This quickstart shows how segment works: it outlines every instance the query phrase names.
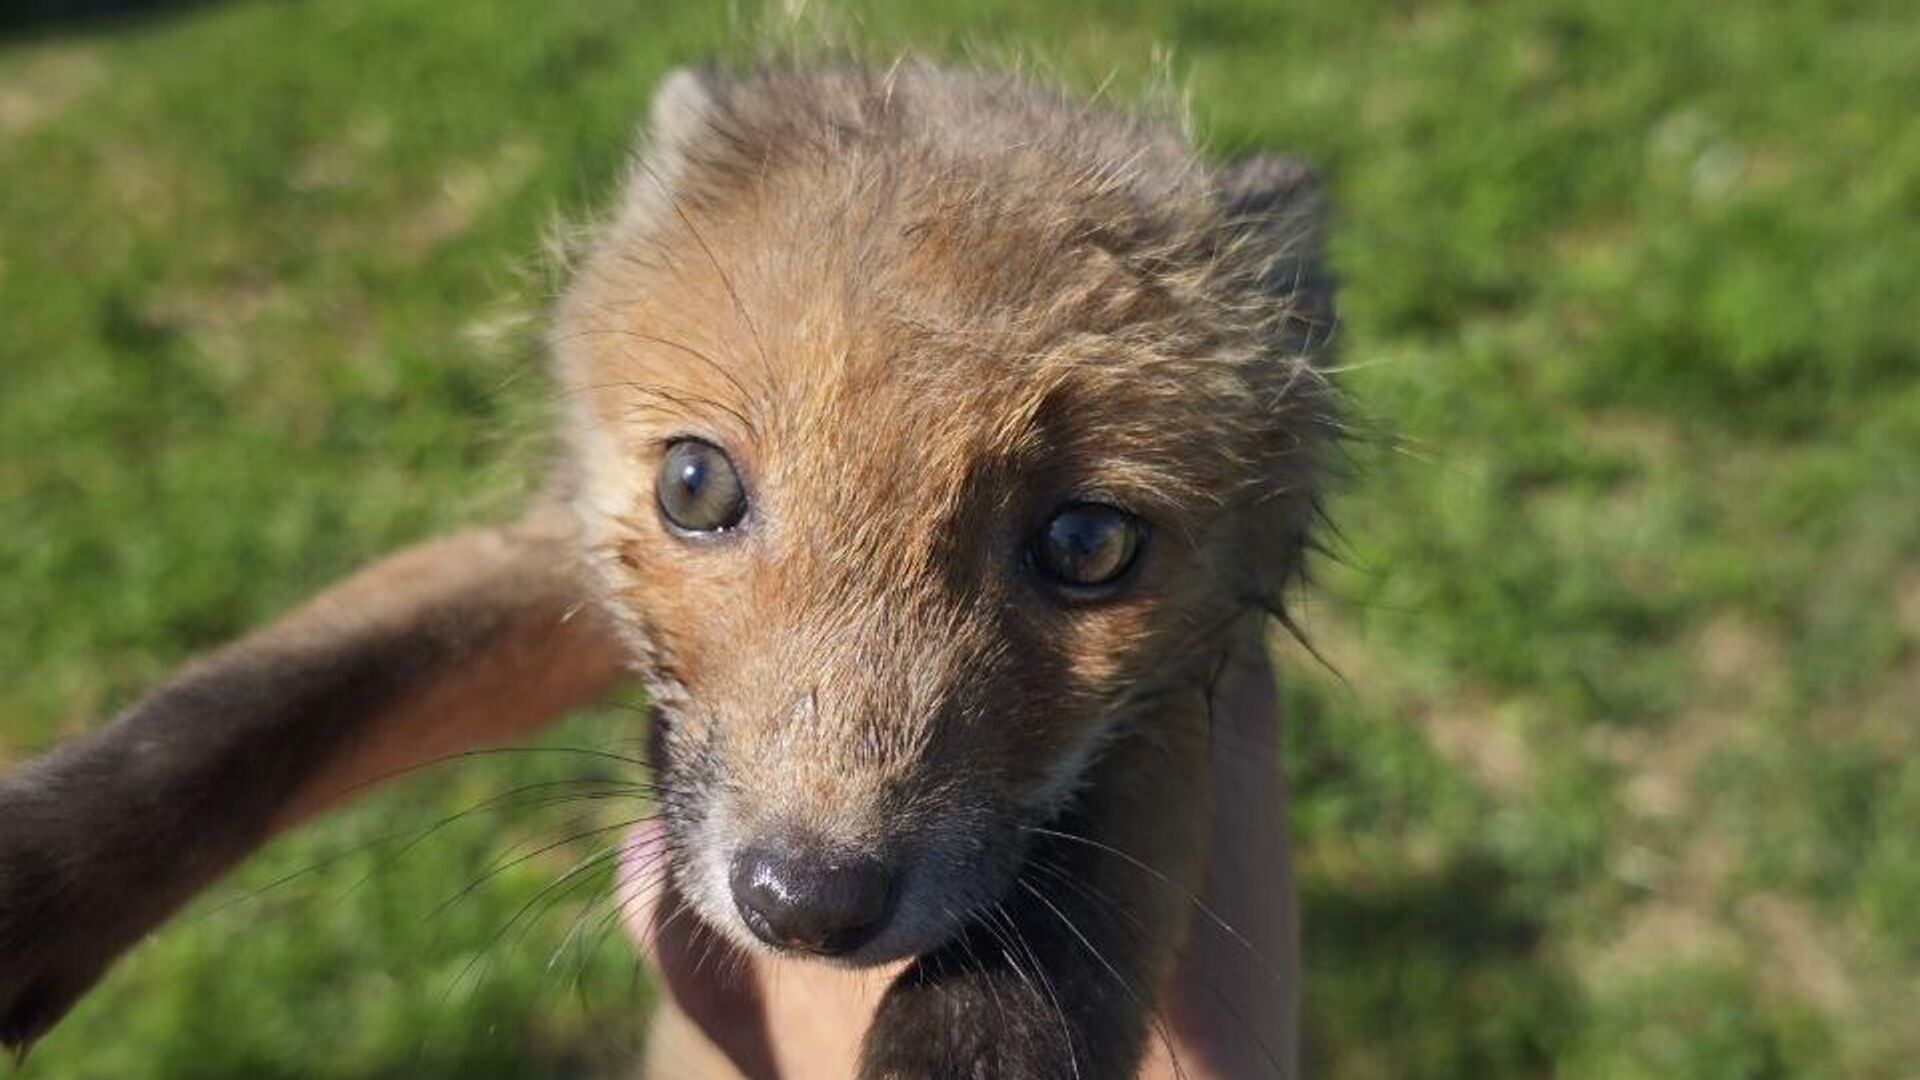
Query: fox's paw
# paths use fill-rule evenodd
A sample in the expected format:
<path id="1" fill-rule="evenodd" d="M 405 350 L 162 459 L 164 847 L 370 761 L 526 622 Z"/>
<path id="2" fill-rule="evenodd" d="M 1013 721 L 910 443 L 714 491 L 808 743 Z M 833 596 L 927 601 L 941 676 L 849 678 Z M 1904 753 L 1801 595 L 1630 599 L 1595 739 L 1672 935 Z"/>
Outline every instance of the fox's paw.
<path id="1" fill-rule="evenodd" d="M 117 954 L 140 935 L 141 926 L 126 914 L 137 909 L 152 889 L 141 878 L 100 874 L 100 850 L 94 842 L 98 832 L 87 828 L 32 775 L 23 771 L 0 778 L 0 1047 L 20 1058 L 96 983 Z"/>
<path id="2" fill-rule="evenodd" d="M 76 940 L 70 929 L 72 911 L 62 908 L 58 853 L 37 839 L 26 836 L 16 823 L 0 820 L 0 1046 L 19 1057 L 64 1014 L 99 977 L 106 961 L 88 941 Z"/>

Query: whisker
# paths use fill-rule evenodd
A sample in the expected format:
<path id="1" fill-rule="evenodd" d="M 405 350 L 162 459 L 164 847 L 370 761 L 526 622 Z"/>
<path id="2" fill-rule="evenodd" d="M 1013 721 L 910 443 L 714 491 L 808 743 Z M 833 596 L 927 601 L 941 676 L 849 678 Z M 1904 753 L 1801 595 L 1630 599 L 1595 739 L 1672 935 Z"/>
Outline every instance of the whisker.
<path id="1" fill-rule="evenodd" d="M 615 878 L 611 885 L 602 895 L 586 904 L 575 917 L 561 943 L 550 957 L 547 965 L 550 970 L 556 963 L 560 955 L 581 930 L 587 917 L 604 900 L 615 916 L 619 913 L 618 897 L 627 888 L 634 885 L 656 868 L 668 853 L 663 843 L 637 857 L 633 867 L 623 867 L 616 871 Z M 614 849 L 617 856 L 625 856 L 629 846 L 623 841 Z"/>
<path id="2" fill-rule="evenodd" d="M 1169 1034 L 1152 1003 L 1143 999 L 1132 984 L 1082 931 L 1076 923 L 1030 882 L 1023 879 L 1016 883 L 1059 918 L 1071 934 L 1115 980 L 1157 1031 L 1174 1067 L 1177 1076 L 1184 1078 L 1185 1072 Z"/>
<path id="3" fill-rule="evenodd" d="M 1126 852 L 1092 839 L 1061 831 L 1037 826 L 1022 826 L 1024 831 L 1035 833 L 1082 844 L 1123 860 L 1176 892 L 1216 926 L 1230 936 L 1254 959 L 1264 967 L 1276 986 L 1285 986 L 1287 980 L 1280 968 L 1269 959 L 1238 930 L 1218 915 L 1199 897 L 1155 868 Z"/>
<path id="4" fill-rule="evenodd" d="M 644 759 L 589 748 L 549 746 L 505 746 L 464 750 L 440 756 L 377 775 L 341 790 L 337 797 L 343 800 L 366 789 L 437 766 L 463 760 L 509 754 L 570 754 L 614 761 L 623 764 L 653 771 L 652 763 Z"/>
<path id="5" fill-rule="evenodd" d="M 529 811 L 570 804 L 608 801 L 643 802 L 646 792 L 634 790 L 613 789 L 582 792 L 570 792 L 519 801 L 502 808 L 517 811 Z M 420 836 L 416 837 L 352 883 L 342 896 L 350 896 L 364 886 L 381 870 L 390 866 L 433 833 L 453 822 L 449 819 L 435 825 Z"/>
<path id="6" fill-rule="evenodd" d="M 207 918 L 242 903 L 257 899 L 270 891 L 387 844 L 406 839 L 406 844 L 382 859 L 380 865 L 348 889 L 349 893 L 382 868 L 389 865 L 435 833 L 458 821 L 487 810 L 515 810 L 550 805 L 568 800 L 550 798 L 535 802 L 515 802 L 518 796 L 538 790 L 576 784 L 620 784 L 600 777 L 576 777 L 526 784 L 493 796 L 422 827 L 395 830 L 303 866 L 282 876 L 208 906 L 193 917 Z M 626 791 L 636 798 L 652 794 L 651 789 L 636 782 Z"/>
<path id="7" fill-rule="evenodd" d="M 677 195 L 652 166 L 643 159 L 637 162 L 638 168 L 651 178 L 664 196 L 673 212 L 692 237 L 703 253 L 728 294 L 736 312 L 748 329 L 765 370 L 771 371 L 771 362 L 758 329 L 731 278 L 700 231 L 686 212 Z"/>
<path id="8" fill-rule="evenodd" d="M 705 352 L 678 340 L 621 328 L 586 329 L 567 336 L 567 339 L 590 336 L 613 336 L 661 346 L 683 353 L 704 365 L 729 384 L 739 395 L 742 402 L 753 402 L 755 397 L 726 366 Z M 728 410 L 747 430 L 757 440 L 760 434 L 757 426 L 748 416 Z M 707 401 L 718 408 L 719 402 Z"/>
<path id="9" fill-rule="evenodd" d="M 1067 1045 L 1071 1073 L 1075 1080 L 1079 1080 L 1081 1072 L 1077 1059 L 1077 1043 L 1054 984 L 1048 971 L 1026 938 L 1018 923 L 1005 908 L 1002 903 L 996 902 L 993 910 L 1012 933 L 1028 957 L 1052 1004 L 1064 1039 Z"/>
<path id="10" fill-rule="evenodd" d="M 1037 858 L 1027 863 L 1032 869 L 1046 873 L 1054 880 L 1066 886 L 1091 902 L 1105 906 L 1117 915 L 1125 917 L 1136 931 L 1141 941 L 1151 940 L 1153 934 L 1136 915 L 1102 891 L 1088 883 L 1079 880 L 1063 868 Z M 1288 1070 L 1258 1029 L 1237 1005 L 1230 994 L 1222 990 L 1215 979 L 1203 978 L 1203 985 L 1215 1002 L 1224 1008 L 1261 1051 L 1277 1077 L 1287 1078 Z"/>
<path id="11" fill-rule="evenodd" d="M 513 916 L 490 937 L 484 946 L 471 957 L 450 983 L 448 993 L 460 987 L 483 961 L 491 961 L 494 949 L 499 945 L 502 938 L 540 901 L 569 882 L 578 883 L 578 876 L 590 870 L 605 860 L 611 853 L 603 851 L 589 856 L 545 886 L 515 912 Z"/>
<path id="12" fill-rule="evenodd" d="M 521 926 L 521 933 L 511 947 L 516 947 L 523 942 L 528 929 L 583 882 L 590 880 L 589 874 L 618 857 L 619 848 L 607 848 L 587 855 L 538 891 L 519 908 L 488 942 L 487 948 L 491 949 L 517 925 Z M 540 915 L 528 918 L 537 906 Z"/>
<path id="13" fill-rule="evenodd" d="M 974 969 L 983 973 L 987 970 L 974 948 L 970 935 L 963 933 L 957 938 Z M 996 1015 L 1004 1022 L 1007 1014 L 1005 1004 L 1000 996 L 994 978 L 982 978 L 993 1001 Z M 957 921 L 952 909 L 943 904 L 942 909 L 943 915 L 950 921 Z"/>
<path id="14" fill-rule="evenodd" d="M 427 919 L 432 920 L 468 896 L 481 885 L 502 873 L 541 855 L 581 840 L 617 829 L 628 828 L 652 819 L 656 815 L 651 814 L 577 832 L 550 843 L 503 863 L 497 862 L 453 896 L 442 902 L 428 914 Z"/>

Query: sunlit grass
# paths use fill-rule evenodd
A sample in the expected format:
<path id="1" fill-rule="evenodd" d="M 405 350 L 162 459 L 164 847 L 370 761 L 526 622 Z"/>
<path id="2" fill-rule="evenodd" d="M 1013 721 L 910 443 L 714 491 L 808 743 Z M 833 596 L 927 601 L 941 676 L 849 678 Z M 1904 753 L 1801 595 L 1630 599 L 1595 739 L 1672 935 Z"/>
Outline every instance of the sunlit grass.
<path id="1" fill-rule="evenodd" d="M 1320 162 L 1335 194 L 1358 475 L 1335 505 L 1345 562 L 1324 565 L 1305 622 L 1346 681 L 1291 653 L 1284 674 L 1308 916 L 1311 1040 L 1319 1074 L 1346 1077 L 1897 1077 L 1920 1050 L 1920 337 L 1919 13 L 1891 4 L 1688 5 L 1645 0 L 1441 4 L 1128 1 L 1094 14 L 1064 0 L 834 5 L 840 34 L 949 55 L 1021 56 L 1077 85 L 1137 97 L 1171 76 L 1188 93 L 1201 137 L 1224 154 L 1284 147 Z M 368 0 L 360 3 L 204 4 L 140 21 L 89 24 L 0 45 L 0 507 L 0 758 L 85 728 L 192 652 L 222 641 L 374 554 L 449 525 L 506 513 L 537 476 L 548 390 L 539 373 L 543 229 L 590 214 L 607 194 L 653 84 L 669 66 L 740 49 L 762 19 L 715 5 Z M 563 895 L 541 892 L 593 849 L 571 845 L 485 876 L 501 859 L 640 809 L 602 802 L 472 814 L 407 847 L 391 841 L 520 785 L 594 773 L 563 754 L 466 761 L 280 844 L 133 955 L 34 1055 L 27 1077 L 549 1075 L 596 1071 L 632 1052 L 649 995 L 622 936 L 604 921 L 606 873 Z M 631 714 L 612 708 L 576 719 L 548 745 L 607 746 L 635 736 Z"/>

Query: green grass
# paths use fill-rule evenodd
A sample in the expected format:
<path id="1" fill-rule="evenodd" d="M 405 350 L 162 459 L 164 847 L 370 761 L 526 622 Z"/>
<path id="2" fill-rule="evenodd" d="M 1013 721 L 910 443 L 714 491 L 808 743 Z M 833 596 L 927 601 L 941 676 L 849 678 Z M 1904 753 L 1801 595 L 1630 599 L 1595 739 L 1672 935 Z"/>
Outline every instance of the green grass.
<path id="1" fill-rule="evenodd" d="M 1340 1077 L 1900 1077 L 1920 1058 L 1920 302 L 1920 9 L 1889 3 L 1684 4 L 1661 0 L 1289 3 L 1127 0 L 1094 15 L 1064 0 L 837 5 L 836 22 L 867 41 L 1035 60 L 1074 84 L 1135 94 L 1170 66 L 1217 150 L 1288 147 L 1321 163 L 1336 193 L 1349 383 L 1370 438 L 1337 509 L 1347 560 L 1325 566 L 1305 618 L 1346 681 L 1295 655 L 1284 673 L 1308 915 L 1311 1034 L 1318 1074 Z M 313 1 L 221 4 L 0 43 L 0 751 L 3 760 L 86 728 L 190 653 L 226 639 L 381 550 L 512 507 L 545 453 L 537 320 L 551 286 L 539 266 L 542 228 L 601 204 L 653 83 L 668 66 L 737 49 L 759 17 L 710 4 Z M 518 785 L 580 771 L 558 754 L 478 760 L 443 772 L 278 845 L 126 961 L 21 1071 L 27 1077 L 555 1075 L 600 1068 L 637 1044 L 647 996 L 619 934 L 599 935 L 601 877 L 531 920 L 514 916 L 589 848 L 547 852 L 465 887 L 574 822 L 567 808 L 472 815 L 403 851 L 377 843 Z M 553 744 L 603 746 L 632 736 L 628 714 L 612 708 L 574 720 Z"/>

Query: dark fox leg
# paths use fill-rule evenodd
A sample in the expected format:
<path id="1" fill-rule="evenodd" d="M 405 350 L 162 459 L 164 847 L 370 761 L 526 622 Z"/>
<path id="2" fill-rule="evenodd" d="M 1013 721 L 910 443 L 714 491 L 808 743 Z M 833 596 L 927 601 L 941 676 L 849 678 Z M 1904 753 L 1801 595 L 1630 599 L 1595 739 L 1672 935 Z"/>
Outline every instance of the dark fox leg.
<path id="1" fill-rule="evenodd" d="M 99 731 L 0 777 L 0 1042 L 21 1051 L 68 1010 L 121 952 L 278 831 L 378 780 L 466 748 L 506 740 L 542 725 L 605 690 L 618 678 L 621 653 L 594 610 L 582 603 L 576 542 L 566 519 L 551 510 L 509 527 L 475 531 L 420 545 L 372 565 L 272 625 L 190 665 Z"/>

